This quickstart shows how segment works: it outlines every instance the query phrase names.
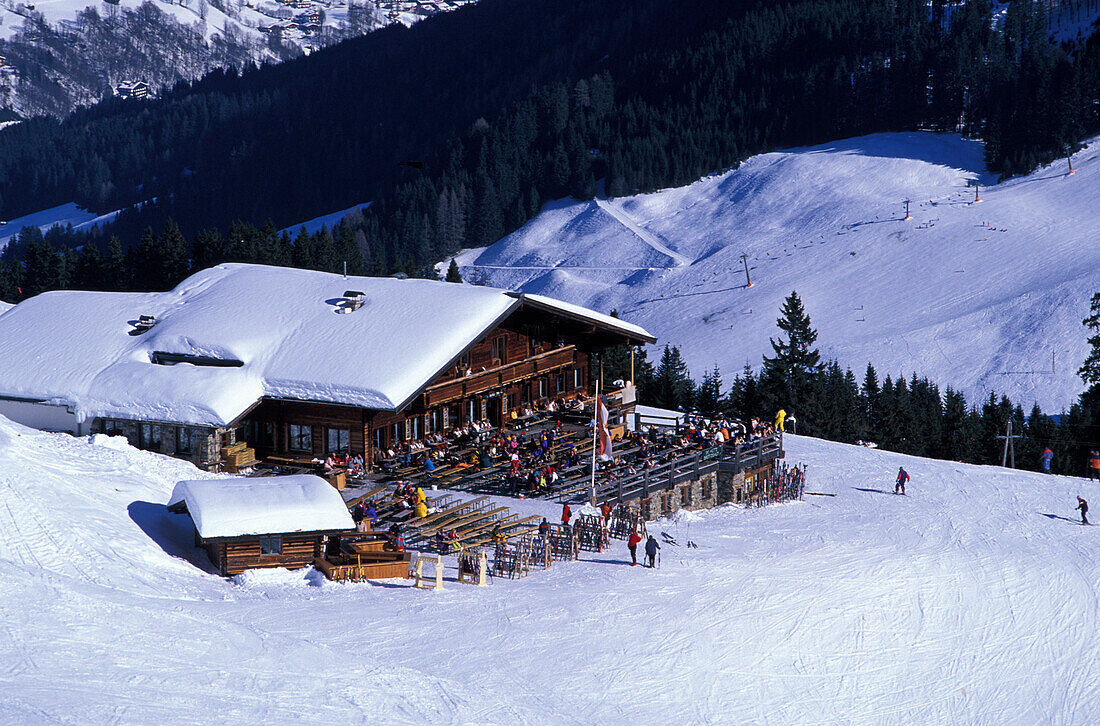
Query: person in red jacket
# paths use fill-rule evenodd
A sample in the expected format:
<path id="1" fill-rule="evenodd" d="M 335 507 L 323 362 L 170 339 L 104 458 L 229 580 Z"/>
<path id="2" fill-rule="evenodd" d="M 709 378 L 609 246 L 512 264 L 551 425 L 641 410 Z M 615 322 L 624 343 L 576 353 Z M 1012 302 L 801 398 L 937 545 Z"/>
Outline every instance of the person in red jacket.
<path id="1" fill-rule="evenodd" d="M 562 523 L 568 525 L 571 520 L 571 509 L 567 503 L 563 503 L 563 507 L 561 517 Z"/>
<path id="2" fill-rule="evenodd" d="M 641 536 L 637 531 L 633 531 L 628 540 L 628 546 L 632 559 L 632 566 L 637 566 L 637 547 L 641 540 Z"/>
<path id="3" fill-rule="evenodd" d="M 1100 452 L 1093 450 L 1090 452 L 1089 465 L 1089 475 L 1090 481 L 1096 479 L 1100 479 Z"/>

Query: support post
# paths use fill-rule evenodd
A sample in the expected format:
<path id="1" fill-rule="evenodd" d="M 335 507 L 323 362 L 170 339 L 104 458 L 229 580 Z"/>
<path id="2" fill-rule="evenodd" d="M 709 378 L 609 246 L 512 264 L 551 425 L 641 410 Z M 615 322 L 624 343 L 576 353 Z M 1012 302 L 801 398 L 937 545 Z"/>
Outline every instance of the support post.
<path id="1" fill-rule="evenodd" d="M 438 555 L 430 555 L 418 554 L 415 569 L 415 587 L 420 588 L 438 590 L 443 590 L 443 565 L 442 556 Z M 434 585 L 425 578 L 423 574 L 423 566 L 425 561 L 432 561 L 435 565 Z"/>
<path id="2" fill-rule="evenodd" d="M 590 491 L 590 505 L 596 507 L 596 489 L 595 485 L 596 471 L 596 459 L 598 446 L 599 426 L 599 419 L 598 415 L 600 388 L 600 379 L 602 379 L 602 362 L 601 360 L 600 376 L 596 382 L 596 391 L 593 403 L 593 444 L 591 468 Z"/>

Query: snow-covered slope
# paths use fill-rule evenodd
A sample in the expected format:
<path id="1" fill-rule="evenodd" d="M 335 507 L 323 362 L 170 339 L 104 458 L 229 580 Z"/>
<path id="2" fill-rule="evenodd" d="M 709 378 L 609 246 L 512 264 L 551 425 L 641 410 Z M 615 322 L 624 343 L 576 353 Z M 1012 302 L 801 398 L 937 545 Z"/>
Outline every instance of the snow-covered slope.
<path id="1" fill-rule="evenodd" d="M 1054 412 L 1074 401 L 1082 386 L 1075 373 L 1086 353 L 1083 320 L 1091 294 L 1100 290 L 1100 247 L 1094 234 L 1100 219 L 1100 141 L 1075 155 L 1072 177 L 1065 161 L 997 186 L 984 169 L 981 144 L 949 135 L 914 133 L 876 135 L 752 157 L 736 170 L 683 187 L 624 199 L 550 203 L 535 220 L 491 247 L 464 252 L 456 259 L 466 277 L 481 269 L 490 284 L 546 294 L 604 311 L 614 308 L 670 344 L 681 346 L 696 378 L 717 363 L 728 379 L 746 363 L 758 366 L 772 336 L 782 299 L 797 289 L 817 329 L 823 353 L 853 367 L 858 376 L 870 360 L 882 375 L 916 372 L 980 398 L 992 390 L 1007 392 L 1027 408 L 1034 401 Z M 747 288 L 741 255 L 747 256 L 753 285 Z M 981 182 L 979 203 L 967 180 Z M 905 220 L 905 199 L 911 200 L 911 220 Z"/>
<path id="2" fill-rule="evenodd" d="M 80 207 L 74 203 L 68 203 L 3 222 L 0 228 L 0 250 L 17 237 L 24 227 L 37 227 L 44 233 L 54 226 L 64 227 L 71 224 L 75 230 L 89 229 L 100 224 L 105 224 L 114 220 L 118 213 L 117 211 L 98 216 Z"/>
<path id="3" fill-rule="evenodd" d="M 836 494 L 756 511 L 729 507 L 652 525 L 700 548 L 664 547 L 659 571 L 630 568 L 621 541 L 611 552 L 481 589 L 448 581 L 443 592 L 416 591 L 401 582 L 334 586 L 310 571 L 250 573 L 228 582 L 195 566 L 189 519 L 164 510 L 174 480 L 201 476 L 184 462 L 130 449 L 116 438 L 79 439 L 37 432 L 0 420 L 0 711 L 10 723 L 152 723 L 705 723 L 1093 723 L 1100 703 L 1100 641 L 1097 637 L 1097 531 L 1071 522 L 1075 494 L 1100 499 L 1084 480 L 925 460 L 795 437 L 786 442 L 790 458 L 809 464 L 809 491 Z M 899 463 L 913 474 L 908 498 L 886 494 Z"/>

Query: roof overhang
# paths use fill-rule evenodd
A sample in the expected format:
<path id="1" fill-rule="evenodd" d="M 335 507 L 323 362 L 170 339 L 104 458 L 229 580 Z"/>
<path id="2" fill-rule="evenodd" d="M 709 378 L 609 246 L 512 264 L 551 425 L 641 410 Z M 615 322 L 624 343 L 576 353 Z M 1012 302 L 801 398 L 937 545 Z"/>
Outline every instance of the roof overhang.
<path id="1" fill-rule="evenodd" d="M 653 344 L 657 343 L 657 338 L 635 326 L 619 325 L 614 323 L 615 319 L 608 316 L 586 315 L 574 307 L 567 308 L 555 305 L 544 300 L 534 298 L 523 293 L 515 292 L 510 292 L 505 293 L 516 298 L 525 307 L 551 313 L 562 317 L 591 325 L 598 329 L 624 337 L 632 344 Z"/>

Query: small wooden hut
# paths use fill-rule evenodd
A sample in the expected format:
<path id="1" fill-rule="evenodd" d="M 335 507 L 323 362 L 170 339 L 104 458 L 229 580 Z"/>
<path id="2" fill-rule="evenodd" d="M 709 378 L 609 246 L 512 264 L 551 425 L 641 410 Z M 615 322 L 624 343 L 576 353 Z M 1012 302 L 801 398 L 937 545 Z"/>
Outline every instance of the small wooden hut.
<path id="1" fill-rule="evenodd" d="M 252 568 L 308 566 L 323 555 L 326 536 L 355 531 L 355 524 L 339 493 L 322 478 L 310 474 L 293 476 L 195 480 L 181 481 L 176 484 L 168 505 L 169 512 L 189 514 L 194 522 L 197 545 L 206 549 L 211 561 L 223 576 L 231 576 Z"/>

